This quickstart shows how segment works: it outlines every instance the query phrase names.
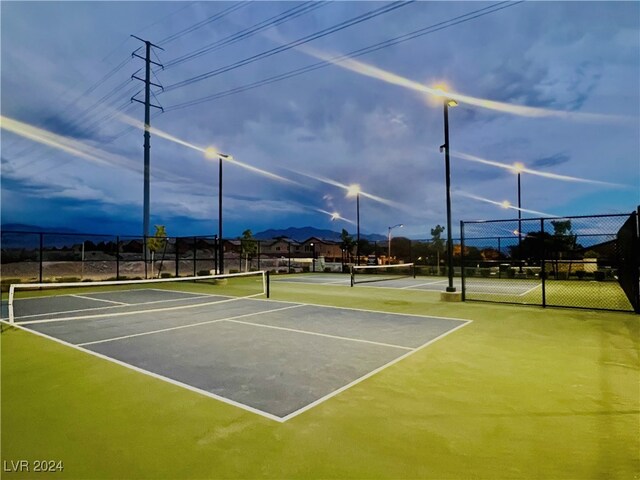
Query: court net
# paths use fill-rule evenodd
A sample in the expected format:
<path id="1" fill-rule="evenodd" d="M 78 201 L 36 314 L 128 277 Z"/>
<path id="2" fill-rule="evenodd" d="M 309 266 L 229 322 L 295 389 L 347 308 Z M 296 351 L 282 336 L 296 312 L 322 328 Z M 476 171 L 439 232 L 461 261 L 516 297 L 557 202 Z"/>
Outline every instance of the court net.
<path id="1" fill-rule="evenodd" d="M 10 285 L 7 305 L 8 309 L 2 316 L 8 318 L 10 322 L 28 322 L 72 316 L 108 314 L 114 312 L 134 312 L 165 307 L 176 307 L 210 303 L 226 299 L 249 298 L 268 294 L 268 276 L 265 271 L 189 277 L 177 277 L 156 279 L 39 283 L 19 283 Z"/>
<path id="2" fill-rule="evenodd" d="M 402 278 L 406 278 L 410 277 L 415 278 L 415 269 L 413 263 L 404 263 L 406 264 L 388 265 L 378 265 L 356 266 L 352 266 L 351 271 L 351 286 L 362 283 L 377 282 Z"/>

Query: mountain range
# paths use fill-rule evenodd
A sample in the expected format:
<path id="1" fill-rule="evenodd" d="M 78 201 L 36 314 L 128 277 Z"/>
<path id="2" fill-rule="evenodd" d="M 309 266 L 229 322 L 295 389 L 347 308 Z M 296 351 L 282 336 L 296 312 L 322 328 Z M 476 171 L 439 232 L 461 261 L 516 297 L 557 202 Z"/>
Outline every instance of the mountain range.
<path id="1" fill-rule="evenodd" d="M 340 241 L 342 233 L 326 229 L 318 229 L 314 227 L 308 226 L 300 228 L 292 227 L 284 229 L 270 229 L 253 234 L 254 238 L 261 240 L 265 240 L 280 237 L 284 237 L 301 242 L 311 237 L 315 237 L 323 240 Z M 16 223 L 1 224 L 2 231 L 29 232 L 60 233 L 78 233 L 78 231 L 70 228 L 54 227 L 41 227 L 33 225 Z M 387 239 L 384 235 L 376 234 L 361 234 L 361 238 L 371 241 L 383 241 Z M 349 232 L 354 239 L 356 236 L 355 232 Z"/>
<path id="2" fill-rule="evenodd" d="M 286 229 L 270 229 L 253 234 L 254 238 L 261 240 L 271 239 L 279 237 L 285 237 L 300 242 L 312 237 L 314 237 L 325 240 L 340 241 L 342 233 L 325 229 L 319 229 L 308 226 L 303 228 L 290 227 Z M 360 237 L 370 241 L 382 241 L 387 240 L 385 236 L 378 234 L 361 234 Z M 355 238 L 355 233 L 351 232 L 350 235 Z"/>

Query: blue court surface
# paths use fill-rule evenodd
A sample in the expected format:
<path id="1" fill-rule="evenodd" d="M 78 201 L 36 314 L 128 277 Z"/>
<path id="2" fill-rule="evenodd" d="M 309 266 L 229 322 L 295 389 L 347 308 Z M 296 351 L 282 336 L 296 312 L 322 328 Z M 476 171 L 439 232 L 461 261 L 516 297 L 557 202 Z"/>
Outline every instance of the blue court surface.
<path id="1" fill-rule="evenodd" d="M 280 422 L 285 421 L 334 396 L 469 323 L 465 320 L 378 312 L 249 298 L 239 298 L 149 289 L 66 295 L 16 300 L 16 325 L 86 352 Z"/>

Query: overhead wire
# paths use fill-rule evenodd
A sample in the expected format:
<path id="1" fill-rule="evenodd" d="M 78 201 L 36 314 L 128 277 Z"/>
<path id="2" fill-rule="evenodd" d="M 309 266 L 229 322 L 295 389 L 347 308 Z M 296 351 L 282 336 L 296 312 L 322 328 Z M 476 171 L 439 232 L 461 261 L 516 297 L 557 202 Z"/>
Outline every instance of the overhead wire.
<path id="1" fill-rule="evenodd" d="M 329 3 L 325 1 L 308 1 L 303 3 L 262 21 L 194 51 L 175 58 L 165 63 L 165 68 L 168 69 L 180 64 L 194 59 L 240 41 L 251 37 L 264 30 L 274 27 L 323 7 Z"/>
<path id="2" fill-rule="evenodd" d="M 189 85 L 235 69 L 291 49 L 315 40 L 332 34 L 403 7 L 412 4 L 415 0 L 407 1 L 396 1 L 365 13 L 361 14 L 332 26 L 321 30 L 288 43 L 246 58 L 223 67 L 218 68 L 172 84 L 164 88 L 166 92 Z"/>
<path id="3" fill-rule="evenodd" d="M 180 31 L 166 37 L 157 43 L 160 45 L 166 45 L 166 44 L 174 41 L 183 36 L 193 32 L 204 26 L 219 20 L 223 18 L 231 13 L 247 6 L 253 2 L 252 0 L 241 2 L 235 3 L 231 6 L 215 14 Z"/>
<path id="4" fill-rule="evenodd" d="M 487 6 L 417 30 L 359 49 L 318 62 L 254 82 L 192 100 L 172 105 L 166 108 L 165 112 L 173 111 L 204 103 L 240 93 L 291 78 L 335 64 L 348 59 L 354 58 L 386 48 L 426 35 L 467 22 L 486 15 L 520 4 L 523 0 L 514 2 L 504 1 Z"/>

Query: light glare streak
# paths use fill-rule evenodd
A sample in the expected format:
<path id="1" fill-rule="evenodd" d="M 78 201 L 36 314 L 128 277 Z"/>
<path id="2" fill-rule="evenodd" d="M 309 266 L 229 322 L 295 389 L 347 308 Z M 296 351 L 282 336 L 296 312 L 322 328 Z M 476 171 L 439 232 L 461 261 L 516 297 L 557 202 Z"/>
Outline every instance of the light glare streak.
<path id="1" fill-rule="evenodd" d="M 335 180 L 320 176 L 321 175 L 314 175 L 307 173 L 291 170 L 296 174 L 310 178 L 320 182 L 340 188 L 346 191 L 347 195 L 351 190 L 352 186 L 344 184 Z M 360 189 L 359 194 L 362 196 L 383 204 L 397 208 L 405 209 L 406 206 L 390 200 L 368 193 Z"/>
<path id="2" fill-rule="evenodd" d="M 152 126 L 149 130 L 152 134 L 175 143 L 200 152 L 204 154 L 207 159 L 216 159 L 222 156 L 223 161 L 237 166 L 274 180 L 291 184 L 299 185 L 299 183 L 276 174 L 237 160 L 231 156 L 226 156 L 215 147 L 208 147 L 204 148 L 194 144 L 190 143 Z M 125 115 L 120 115 L 122 121 L 139 129 L 145 130 L 144 123 Z"/>
<path id="3" fill-rule="evenodd" d="M 120 166 L 138 172 L 142 170 L 133 165 L 125 158 L 96 148 L 79 141 L 27 124 L 11 118 L 0 115 L 0 128 L 33 141 L 65 152 L 75 156 L 103 166 Z"/>
<path id="4" fill-rule="evenodd" d="M 619 188 L 629 188 L 625 185 L 570 176 L 551 173 L 538 170 L 534 170 L 526 167 L 521 163 L 512 165 L 502 163 L 491 160 L 484 159 L 473 155 L 455 151 L 450 153 L 453 156 L 465 160 L 492 166 L 508 170 L 514 173 L 526 173 L 547 178 L 570 182 L 575 182 L 602 185 Z"/>
<path id="5" fill-rule="evenodd" d="M 315 210 L 319 212 L 327 215 L 330 216 L 332 221 L 339 220 L 341 220 L 351 224 L 355 224 L 355 222 L 344 217 L 339 213 L 337 212 L 330 212 L 322 209 L 316 208 Z"/>
<path id="6" fill-rule="evenodd" d="M 455 194 L 479 201 L 487 203 L 498 206 L 504 209 L 512 209 L 517 211 L 520 210 L 521 212 L 534 214 L 539 215 L 552 217 L 556 217 L 556 215 L 538 211 L 527 209 L 517 207 L 512 205 L 507 201 L 503 201 L 501 202 L 492 200 L 482 197 L 461 191 L 456 191 Z"/>
<path id="7" fill-rule="evenodd" d="M 552 117 L 574 120 L 579 120 L 595 122 L 627 122 L 635 119 L 629 117 L 614 115 L 567 111 L 517 105 L 474 97 L 454 92 L 446 92 L 446 97 L 453 100 L 486 109 L 514 115 L 537 118 Z M 444 93 L 442 86 L 431 88 L 417 82 L 380 68 L 345 56 L 327 54 L 304 44 L 295 48 L 311 56 L 330 63 L 341 68 L 372 78 L 415 91 L 437 97 L 442 97 Z"/>

